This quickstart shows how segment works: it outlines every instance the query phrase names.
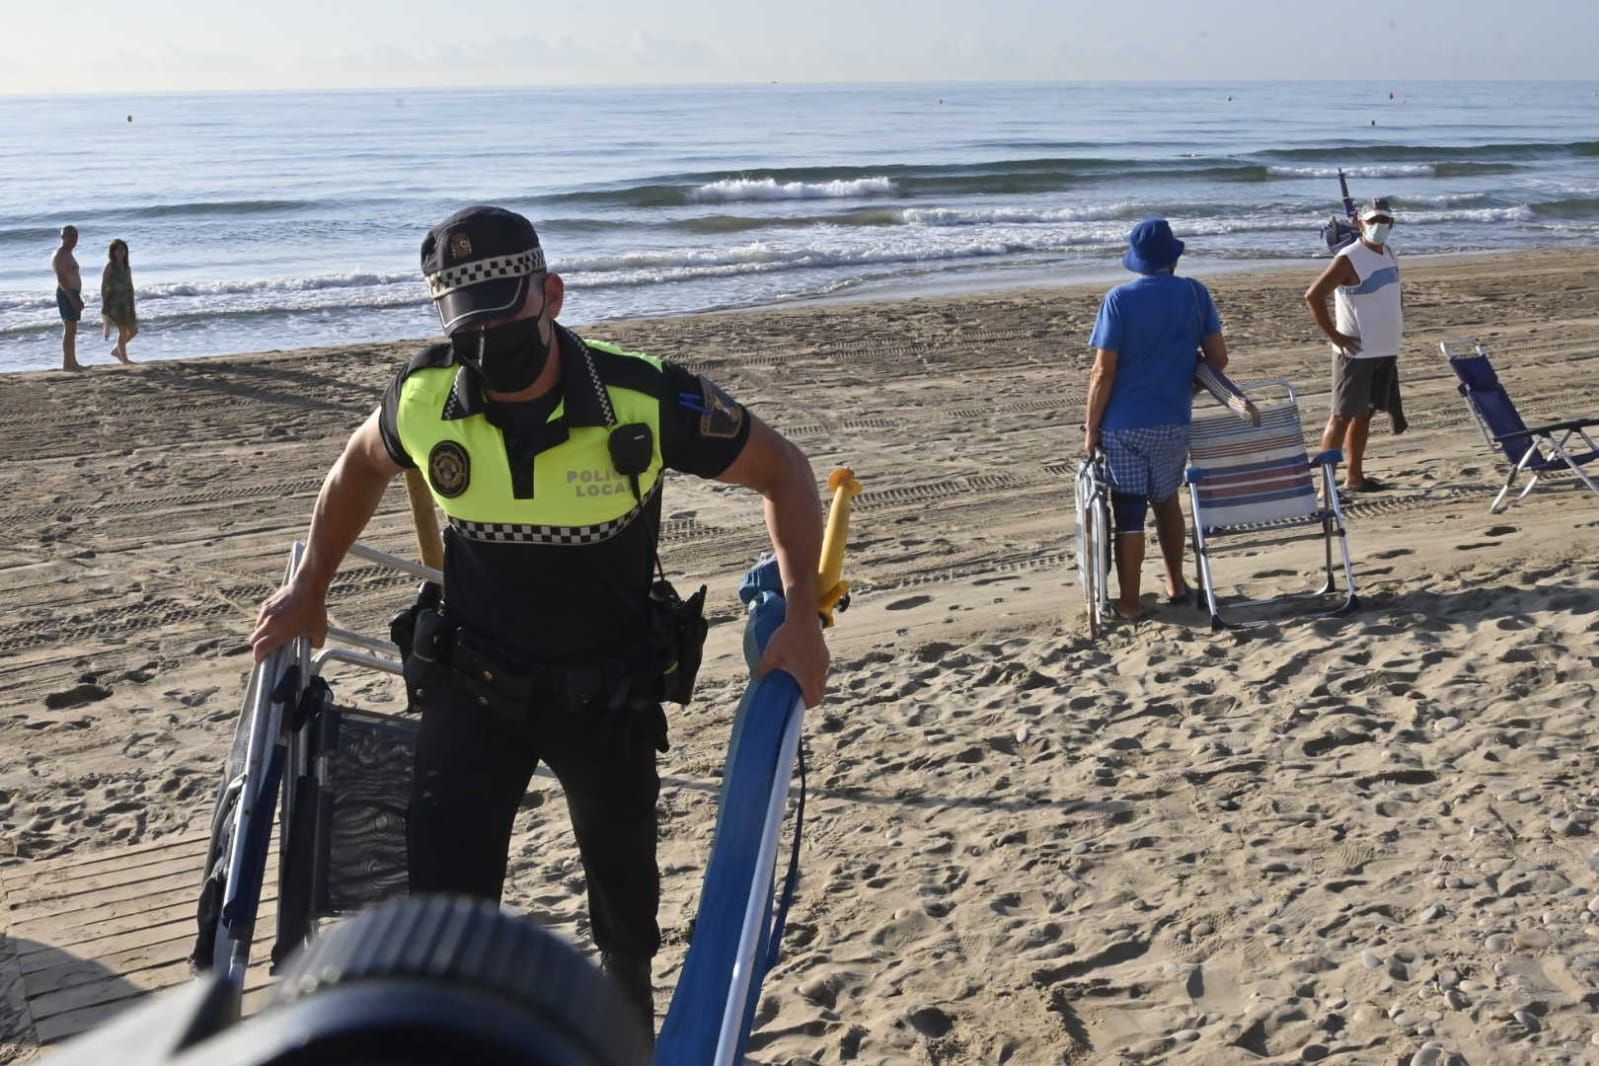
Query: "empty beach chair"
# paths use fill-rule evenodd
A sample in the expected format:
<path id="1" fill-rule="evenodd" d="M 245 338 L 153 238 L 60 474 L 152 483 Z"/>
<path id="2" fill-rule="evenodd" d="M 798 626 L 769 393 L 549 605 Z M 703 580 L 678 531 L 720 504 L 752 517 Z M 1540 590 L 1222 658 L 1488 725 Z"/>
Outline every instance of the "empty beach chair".
<path id="1" fill-rule="evenodd" d="M 1599 446 L 1587 430 L 1599 425 L 1599 417 L 1571 419 L 1529 427 L 1525 424 L 1497 376 L 1483 344 L 1474 340 L 1443 341 L 1439 346 L 1459 380 L 1458 388 L 1491 450 L 1502 450 L 1509 469 L 1503 486 L 1491 505 L 1491 513 L 1500 513 L 1509 506 L 1508 494 L 1523 472 L 1533 475 L 1516 499 L 1520 500 L 1529 494 L 1543 474 L 1570 469 L 1588 489 L 1599 495 L 1599 488 L 1583 467 L 1599 458 Z"/>
<path id="2" fill-rule="evenodd" d="M 1287 382 L 1262 382 L 1249 389 L 1261 417 L 1257 426 L 1226 410 L 1196 416 L 1191 427 L 1189 468 L 1186 477 L 1192 500 L 1194 545 L 1213 628 L 1247 627 L 1264 623 L 1237 623 L 1224 619 L 1214 577 L 1214 556 L 1232 546 L 1258 547 L 1320 537 L 1325 547 L 1325 583 L 1320 589 L 1283 598 L 1325 601 L 1329 609 L 1317 613 L 1341 615 L 1359 607 L 1343 516 L 1336 489 L 1335 472 L 1342 453 L 1333 449 L 1311 457 L 1306 452 L 1294 391 Z M 1334 538 L 1339 542 L 1347 588 L 1340 601 L 1337 592 L 1332 552 Z M 1228 608 L 1260 606 L 1274 600 L 1229 600 Z M 1270 402 L 1261 395 L 1282 390 L 1287 398 Z M 1320 501 L 1314 475 L 1319 473 L 1323 482 Z"/>

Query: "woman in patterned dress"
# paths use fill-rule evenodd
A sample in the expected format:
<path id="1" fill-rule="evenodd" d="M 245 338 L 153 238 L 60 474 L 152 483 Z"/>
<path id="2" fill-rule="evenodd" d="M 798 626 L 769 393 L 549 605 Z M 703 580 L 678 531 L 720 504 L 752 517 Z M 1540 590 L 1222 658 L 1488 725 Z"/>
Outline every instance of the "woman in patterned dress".
<path id="1" fill-rule="evenodd" d="M 118 341 L 110 354 L 123 363 L 131 362 L 125 345 L 139 332 L 128 247 L 121 238 L 111 241 L 108 251 L 108 262 L 102 275 L 101 292 L 101 304 L 104 336 L 108 339 L 113 328 L 117 331 Z"/>

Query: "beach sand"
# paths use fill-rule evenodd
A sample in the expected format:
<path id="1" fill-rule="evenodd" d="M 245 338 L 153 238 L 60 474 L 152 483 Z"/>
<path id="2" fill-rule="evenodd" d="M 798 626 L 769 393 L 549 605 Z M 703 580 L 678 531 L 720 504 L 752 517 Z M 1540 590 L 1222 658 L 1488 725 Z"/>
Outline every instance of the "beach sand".
<path id="1" fill-rule="evenodd" d="M 1567 476 L 1497 517 L 1487 510 L 1501 478 L 1436 348 L 1443 337 L 1482 337 L 1528 421 L 1599 412 L 1599 249 L 1407 262 L 1404 390 L 1411 431 L 1393 438 L 1379 416 L 1368 467 L 1392 489 L 1357 499 L 1349 523 L 1364 610 L 1349 619 L 1293 620 L 1249 633 L 1211 633 L 1202 612 L 1159 607 L 1150 621 L 1089 642 L 1070 565 L 1071 485 L 1090 353 L 1085 346 L 1102 286 L 775 310 L 606 325 L 588 332 L 704 370 L 808 450 L 819 477 L 847 462 L 864 482 L 851 543 L 855 602 L 833 633 L 833 692 L 806 720 L 810 783 L 803 877 L 782 961 L 768 979 L 750 1057 L 760 1063 L 1406 1062 L 1430 1040 L 1471 1063 L 1586 1061 L 1599 1037 L 1599 748 L 1592 739 L 1599 666 L 1599 502 Z M 12 872 L 205 827 L 243 690 L 246 638 L 258 603 L 275 585 L 327 467 L 413 345 L 397 343 L 7 378 L 0 385 L 4 537 L 0 554 L 0 863 Z M 669 571 L 709 583 L 717 619 L 697 704 L 672 714 L 673 751 L 662 759 L 663 950 L 655 974 L 664 1012 L 696 905 L 732 707 L 743 687 L 734 588 L 765 536 L 757 500 L 743 491 L 677 477 L 667 490 L 664 554 Z M 1216 277 L 1237 379 L 1293 379 L 1312 441 L 1327 413 L 1329 360 L 1299 297 L 1315 268 Z M 586 944 L 581 872 L 554 782 L 538 777 L 517 828 L 506 900 Z M 331 595 L 336 621 L 381 632 L 412 581 L 351 564 Z M 1317 569 L 1314 546 L 1221 556 L 1221 585 L 1297 592 Z M 0 942 L 0 1060 L 34 1053 L 11 941 Z M 379 548 L 413 554 L 408 513 L 398 481 L 365 538 Z M 334 680 L 342 699 L 394 708 L 387 681 Z"/>

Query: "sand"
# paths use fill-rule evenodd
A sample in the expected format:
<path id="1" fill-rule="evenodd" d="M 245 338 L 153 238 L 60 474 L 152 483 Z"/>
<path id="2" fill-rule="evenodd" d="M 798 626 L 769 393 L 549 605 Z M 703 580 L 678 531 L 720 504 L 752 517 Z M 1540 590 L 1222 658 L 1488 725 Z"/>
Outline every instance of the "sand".
<path id="1" fill-rule="evenodd" d="M 1070 571 L 1071 487 L 1098 287 L 773 310 L 608 325 L 589 332 L 699 367 L 808 450 L 819 475 L 847 461 L 865 483 L 852 542 L 855 604 L 834 632 L 832 694 L 807 720 L 812 793 L 801 886 L 783 960 L 768 981 L 750 1057 L 760 1063 L 1341 1062 L 1584 1062 L 1599 1038 L 1599 753 L 1591 739 L 1599 658 L 1599 500 L 1558 478 L 1501 516 L 1487 511 L 1499 476 L 1435 347 L 1443 337 L 1483 337 L 1528 419 L 1599 412 L 1599 249 L 1407 262 L 1404 378 L 1410 433 L 1373 432 L 1369 469 L 1393 486 L 1354 505 L 1349 523 L 1364 610 L 1350 619 L 1293 619 L 1248 633 L 1212 634 L 1200 612 L 1164 607 L 1091 643 Z M 24 869 L 203 828 L 243 689 L 245 639 L 257 604 L 274 586 L 326 468 L 412 345 L 398 343 L 6 378 L 0 386 L 6 537 L 0 543 L 0 865 Z M 742 688 L 734 589 L 764 537 L 756 500 L 741 491 L 679 478 L 667 490 L 666 566 L 711 587 L 716 618 L 700 701 L 673 716 L 673 750 L 662 762 L 663 949 L 655 972 L 664 1011 L 695 907 L 732 705 Z M 1213 280 L 1240 379 L 1291 378 L 1312 438 L 1327 413 L 1327 355 L 1298 296 L 1315 270 L 1227 275 Z M 554 784 L 539 778 L 517 828 L 506 901 L 586 943 L 580 869 Z M 410 581 L 352 564 L 331 596 L 337 621 L 376 630 L 408 596 Z M 1290 547 L 1222 557 L 1223 587 L 1298 591 L 1316 567 L 1313 549 Z M 0 939 L 0 1059 L 31 1057 L 34 1037 Z M 411 552 L 408 513 L 397 482 L 366 539 L 391 551 Z M 343 698 L 393 708 L 390 685 L 357 677 L 338 687 Z"/>

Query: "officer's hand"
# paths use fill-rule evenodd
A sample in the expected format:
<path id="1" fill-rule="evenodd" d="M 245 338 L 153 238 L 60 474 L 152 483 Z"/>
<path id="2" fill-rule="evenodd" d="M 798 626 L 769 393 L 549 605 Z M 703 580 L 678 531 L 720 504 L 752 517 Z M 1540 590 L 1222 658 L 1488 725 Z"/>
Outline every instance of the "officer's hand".
<path id="1" fill-rule="evenodd" d="M 328 623 L 324 597 L 316 592 L 292 581 L 267 599 L 261 606 L 254 630 L 250 637 L 255 662 L 259 663 L 275 650 L 298 637 L 308 637 L 314 646 L 321 646 L 325 641 Z"/>
<path id="2" fill-rule="evenodd" d="M 784 669 L 799 683 L 806 706 L 815 707 L 825 694 L 830 657 L 819 622 L 812 613 L 802 611 L 788 617 L 771 636 L 756 675 L 761 676 L 773 669 Z"/>

